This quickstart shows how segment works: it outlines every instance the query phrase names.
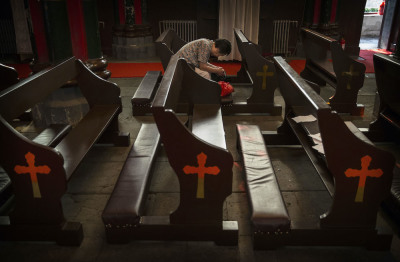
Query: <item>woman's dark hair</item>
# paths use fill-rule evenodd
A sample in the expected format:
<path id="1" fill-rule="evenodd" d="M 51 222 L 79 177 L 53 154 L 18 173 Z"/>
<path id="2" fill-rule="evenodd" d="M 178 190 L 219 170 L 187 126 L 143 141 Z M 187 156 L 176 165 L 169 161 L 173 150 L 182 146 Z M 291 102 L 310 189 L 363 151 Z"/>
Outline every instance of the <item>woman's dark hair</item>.
<path id="1" fill-rule="evenodd" d="M 219 53 L 222 55 L 229 55 L 231 52 L 231 44 L 228 40 L 224 39 L 216 39 L 215 42 L 215 47 L 219 49 Z"/>

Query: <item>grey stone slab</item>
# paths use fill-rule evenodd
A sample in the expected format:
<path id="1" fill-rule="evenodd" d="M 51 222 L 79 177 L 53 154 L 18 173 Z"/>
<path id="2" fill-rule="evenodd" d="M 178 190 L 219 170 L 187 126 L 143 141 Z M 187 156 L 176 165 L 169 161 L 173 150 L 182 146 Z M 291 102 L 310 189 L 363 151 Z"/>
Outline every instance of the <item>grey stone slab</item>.
<path id="1" fill-rule="evenodd" d="M 72 194 L 110 194 L 112 191 L 124 163 L 123 161 L 113 162 L 106 162 L 102 161 L 94 162 L 87 161 L 82 163 L 75 172 L 71 178 L 68 184 L 68 192 Z"/>
<path id="2" fill-rule="evenodd" d="M 174 242 L 158 241 L 132 241 L 127 244 L 121 245 L 116 245 L 104 244 L 101 250 L 96 259 L 97 262 L 124 261 L 157 262 L 164 262 L 171 261 L 182 262 L 186 261 L 185 256 L 187 252 L 187 243 L 179 241 Z"/>
<path id="3" fill-rule="evenodd" d="M 291 228 L 298 228 L 305 229 L 316 228 L 319 224 L 319 216 L 323 214 L 329 210 L 332 201 L 330 196 L 327 191 L 296 191 L 292 192 L 281 192 L 291 220 Z"/>
<path id="4" fill-rule="evenodd" d="M 96 145 L 92 147 L 86 156 L 84 160 L 84 162 L 93 161 L 95 162 L 100 161 L 107 161 L 112 162 L 117 161 L 124 162 L 131 148 L 132 144 L 131 145 L 127 147 L 123 146 L 119 147 L 111 145 L 107 145 L 97 144 Z"/>
<path id="5" fill-rule="evenodd" d="M 297 261 L 318 262 L 322 261 L 327 262 L 338 262 L 336 261 L 351 262 L 357 261 L 359 262 L 388 261 L 395 261 L 389 252 L 375 251 L 368 251 L 364 248 L 358 247 L 285 247 L 274 252 L 275 253 L 277 261 L 282 262 Z"/>
<path id="6" fill-rule="evenodd" d="M 190 262 L 195 262 L 200 261 L 198 262 L 209 261 L 239 261 L 239 254 L 237 246 L 218 246 L 213 242 L 188 242 L 187 251 L 185 254 L 185 261 Z"/>
<path id="7" fill-rule="evenodd" d="M 252 236 L 242 235 L 243 236 L 239 236 L 239 255 L 240 261 L 253 262 L 257 261 L 255 259 L 256 250 L 255 252 L 253 249 Z M 265 259 L 261 261 L 273 261 L 275 260 Z"/>
<path id="8" fill-rule="evenodd" d="M 250 219 L 251 213 L 250 215 L 250 210 L 246 193 L 232 193 L 226 200 L 224 204 L 224 220 L 231 221 L 237 221 L 239 228 L 239 236 L 247 235 L 248 236 L 252 234 L 252 229 Z"/>
<path id="9" fill-rule="evenodd" d="M 149 194 L 146 202 L 145 211 L 145 215 L 148 216 L 168 216 L 178 208 L 180 199 L 180 194 L 178 193 L 152 193 L 150 194 Z"/>
<path id="10" fill-rule="evenodd" d="M 235 162 L 237 161 L 234 162 L 233 171 L 232 192 L 237 193 L 242 193 L 246 191 L 246 187 L 245 182 L 243 171 L 243 163 L 241 162 Z"/>
<path id="11" fill-rule="evenodd" d="M 140 84 L 143 78 L 144 77 L 133 77 L 131 78 L 110 78 L 109 82 L 110 81 L 117 84 L 119 87 L 121 91 L 120 96 L 123 97 L 123 96 L 132 97 Z"/>
<path id="12" fill-rule="evenodd" d="M 176 174 L 170 165 L 169 162 L 163 161 L 156 161 L 155 164 L 154 169 L 153 176 L 150 187 L 150 192 L 174 193 L 180 192 L 179 191 L 179 182 L 178 178 Z"/>
<path id="13" fill-rule="evenodd" d="M 272 147 L 268 147 L 268 152 L 270 156 L 272 163 L 281 191 L 306 190 L 326 190 L 324 185 L 321 179 L 312 164 L 305 152 L 301 147 L 290 148 Z"/>
<path id="14" fill-rule="evenodd" d="M 73 261 L 72 259 L 77 252 L 77 247 L 58 246 L 52 242 L 0 242 L 0 256 L 2 262 L 45 262 L 58 261 L 62 262 Z"/>

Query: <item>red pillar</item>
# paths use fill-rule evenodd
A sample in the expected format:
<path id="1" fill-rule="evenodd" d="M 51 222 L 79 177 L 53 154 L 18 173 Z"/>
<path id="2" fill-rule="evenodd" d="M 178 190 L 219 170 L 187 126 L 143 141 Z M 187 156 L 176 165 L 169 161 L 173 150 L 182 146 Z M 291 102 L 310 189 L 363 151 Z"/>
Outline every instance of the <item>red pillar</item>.
<path id="1" fill-rule="evenodd" d="M 125 23 L 125 5 L 124 0 L 118 0 L 119 14 L 120 25 L 124 25 Z"/>
<path id="2" fill-rule="evenodd" d="M 331 24 L 335 24 L 336 22 L 337 8 L 338 0 L 332 0 L 332 4 L 331 13 L 330 22 Z"/>
<path id="3" fill-rule="evenodd" d="M 43 13 L 41 8 L 41 4 L 39 1 L 35 0 L 29 0 L 29 6 L 34 34 L 37 56 L 38 63 L 48 63 L 49 61 L 49 56 L 47 42 L 46 38 L 46 34 L 43 17 Z"/>
<path id="4" fill-rule="evenodd" d="M 135 19 L 135 24 L 142 24 L 142 19 L 141 4 L 141 0 L 134 0 Z"/>
<path id="5" fill-rule="evenodd" d="M 313 26 L 316 27 L 319 25 L 320 19 L 321 4 L 321 0 L 315 0 L 314 11 L 313 22 Z"/>
<path id="6" fill-rule="evenodd" d="M 88 57 L 87 42 L 86 40 L 85 23 L 81 0 L 67 0 L 68 17 L 70 29 L 73 54 L 76 58 L 86 61 Z"/>

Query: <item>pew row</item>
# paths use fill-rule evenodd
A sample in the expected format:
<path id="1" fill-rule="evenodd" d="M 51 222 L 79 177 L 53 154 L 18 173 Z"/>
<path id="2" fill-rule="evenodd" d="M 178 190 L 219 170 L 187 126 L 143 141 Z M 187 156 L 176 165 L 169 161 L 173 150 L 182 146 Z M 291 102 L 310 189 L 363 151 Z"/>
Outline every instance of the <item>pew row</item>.
<path id="1" fill-rule="evenodd" d="M 234 93 L 221 98 L 222 111 L 224 115 L 228 115 L 242 113 L 259 113 L 271 115 L 280 115 L 282 111 L 281 106 L 274 104 L 274 92 L 276 88 L 276 78 L 273 72 L 274 69 L 273 64 L 262 57 L 257 50 L 253 50 L 255 47 L 253 43 L 249 42 L 239 30 L 237 34 L 239 34 L 240 40 L 237 39 L 238 43 L 240 49 L 246 49 L 251 61 L 251 71 L 247 71 L 247 63 L 242 63 L 242 68 L 238 75 L 243 75 L 246 80 L 245 85 L 249 85 L 252 90 L 252 95 L 244 102 L 236 101 Z M 164 71 L 171 57 L 186 43 L 171 29 L 168 29 L 161 34 L 159 38 L 155 41 L 157 53 L 161 59 Z M 145 100 L 139 100 L 134 97 L 132 100 L 133 115 L 142 115 L 151 113 L 150 108 L 151 101 L 153 100 L 152 96 L 148 95 Z M 180 101 L 177 110 L 178 114 L 187 111 L 186 101 Z M 147 94 L 153 93 L 158 87 L 158 83 L 146 85 Z M 232 81 L 235 85 L 236 78 L 233 76 Z M 250 75 L 253 74 L 254 84 Z M 250 48 L 246 46 L 251 45 Z M 246 64 L 245 68 L 243 64 Z M 247 47 L 242 47 L 242 45 Z"/>
<path id="2" fill-rule="evenodd" d="M 285 119 L 276 132 L 262 132 L 254 126 L 237 125 L 239 143 L 242 153 L 252 214 L 254 246 L 257 249 L 270 249 L 285 245 L 326 245 L 330 246 L 345 245 L 364 246 L 371 249 L 390 249 L 393 233 L 377 224 L 377 215 L 381 202 L 388 197 L 393 176 L 394 158 L 390 153 L 377 148 L 350 122 L 344 122 L 306 82 L 280 57 L 274 57 L 281 92 L 285 101 Z M 331 205 L 322 214 L 316 214 L 312 224 L 306 225 L 292 219 L 290 210 L 284 200 L 276 182 L 274 169 L 268 156 L 268 145 L 298 145 L 302 146 L 323 183 L 331 199 Z M 315 120 L 295 122 L 294 117 L 314 116 Z M 318 151 L 314 148 L 318 144 L 323 148 Z M 311 137 L 319 134 L 320 138 L 316 140 Z M 302 203 L 298 203 L 300 210 Z"/>
<path id="3" fill-rule="evenodd" d="M 301 38 L 306 58 L 306 64 L 304 69 L 300 75 L 305 79 L 324 87 L 327 83 L 335 89 L 334 95 L 329 99 L 329 103 L 333 110 L 337 111 L 338 113 L 349 114 L 356 116 L 364 116 L 364 105 L 357 103 L 357 96 L 359 91 L 362 87 L 364 82 L 366 68 L 365 65 L 359 62 L 344 51 L 338 41 L 315 31 L 305 28 L 301 28 Z"/>
<path id="4" fill-rule="evenodd" d="M 233 159 L 231 154 L 227 151 L 223 126 L 220 102 L 220 86 L 216 83 L 205 79 L 194 72 L 184 59 L 179 59 L 175 54 L 169 63 L 153 102 L 152 109 L 156 125 L 143 125 L 129 157 L 122 170 L 117 183 L 103 212 L 102 217 L 105 226 L 107 241 L 113 243 L 125 243 L 131 240 L 175 240 L 214 241 L 218 244 L 237 245 L 238 237 L 238 228 L 237 221 L 223 221 L 223 204 L 225 200 L 232 192 L 232 175 Z M 169 163 L 176 174 L 180 185 L 180 205 L 170 216 L 146 216 L 145 203 L 148 194 L 147 189 L 151 179 L 151 172 L 153 160 L 158 150 L 160 140 L 167 155 Z M 189 120 L 184 125 L 178 118 L 175 111 L 180 101 L 180 96 L 185 96 L 189 104 L 188 110 Z M 150 159 L 138 164 L 141 159 L 131 159 L 138 155 L 137 151 L 147 152 L 139 156 Z"/>
<path id="5" fill-rule="evenodd" d="M 118 116 L 122 109 L 119 89 L 117 85 L 99 78 L 88 69 L 81 61 L 74 58 L 70 58 L 51 68 L 44 70 L 21 81 L 0 92 L 0 143 L 1 147 L 0 164 L 10 178 L 15 198 L 14 208 L 8 215 L 0 217 L 0 240 L 16 240 L 55 241 L 59 244 L 68 245 L 79 245 L 84 237 L 81 222 L 68 222 L 64 216 L 61 198 L 67 190 L 67 184 L 87 153 L 96 142 L 125 146 L 130 145 L 129 133 L 121 133 L 118 128 Z M 51 126 L 47 128 L 33 140 L 28 139 L 14 129 L 10 122 L 22 112 L 47 98 L 51 93 L 72 79 L 75 79 L 82 93 L 89 105 L 90 110 L 74 127 L 68 126 Z"/>
<path id="6" fill-rule="evenodd" d="M 151 105 L 160 83 L 162 77 L 160 71 L 148 71 L 141 82 L 137 90 L 131 100 L 132 106 L 132 115 L 137 116 L 151 114 Z M 171 29 L 167 29 L 159 36 L 155 42 L 156 51 L 161 60 L 162 65 L 165 72 L 168 65 L 170 59 L 172 55 L 178 51 L 186 42 L 179 37 L 175 31 Z"/>
<path id="7" fill-rule="evenodd" d="M 381 142 L 399 145 L 400 141 L 400 90 L 398 86 L 400 79 L 400 60 L 397 58 L 392 56 L 381 54 L 374 54 L 373 58 L 377 88 L 379 96 L 379 109 L 377 119 L 370 123 L 369 129 L 365 133 L 366 136 L 373 141 L 379 143 Z M 400 167 L 398 164 L 395 169 L 391 190 L 391 193 L 388 199 L 384 201 L 384 206 L 394 219 L 394 221 L 400 221 Z M 400 159 L 397 159 L 397 163 L 399 163 Z"/>

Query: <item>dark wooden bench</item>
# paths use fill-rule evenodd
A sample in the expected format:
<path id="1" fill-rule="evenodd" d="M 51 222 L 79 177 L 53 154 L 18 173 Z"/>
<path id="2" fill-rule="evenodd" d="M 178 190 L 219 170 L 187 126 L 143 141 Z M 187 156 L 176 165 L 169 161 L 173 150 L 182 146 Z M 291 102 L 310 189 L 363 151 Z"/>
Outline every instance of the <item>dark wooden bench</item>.
<path id="1" fill-rule="evenodd" d="M 132 114 L 135 116 L 151 114 L 151 110 L 150 108 L 156 92 L 158 88 L 162 77 L 160 71 L 150 71 L 146 73 L 146 74 L 135 93 L 131 100 L 132 106 Z M 159 36 L 155 42 L 156 51 L 161 60 L 162 65 L 165 72 L 171 56 L 181 48 L 186 42 L 179 37 L 174 30 L 168 29 Z"/>
<path id="2" fill-rule="evenodd" d="M 350 122 L 344 122 L 336 112 L 286 63 L 282 57 L 274 57 L 280 90 L 285 101 L 285 117 L 283 122 L 276 133 L 268 132 L 261 132 L 253 126 L 239 125 L 238 129 L 240 145 L 249 145 L 242 148 L 249 196 L 253 209 L 253 216 L 257 215 L 258 221 L 253 218 L 254 230 L 254 248 L 274 248 L 280 245 L 359 245 L 374 249 L 389 249 L 391 245 L 392 235 L 391 231 L 383 232 L 377 224 L 377 212 L 382 201 L 388 197 L 393 174 L 394 158 L 390 153 L 377 148 Z M 268 150 L 259 150 L 266 145 L 295 145 L 300 144 L 305 151 L 323 183 L 332 200 L 331 204 L 327 203 L 325 213 L 310 215 L 310 224 L 295 221 L 292 216 L 296 209 L 303 209 L 300 202 L 298 207 L 289 209 L 288 216 L 282 198 L 276 184 L 273 166 L 267 156 Z M 319 152 L 313 148 L 315 144 L 310 135 L 320 134 L 324 153 Z M 313 115 L 316 121 L 308 122 L 296 122 L 293 118 L 297 116 L 308 116 Z M 360 174 L 366 174 L 365 180 L 360 182 Z M 262 191 L 258 188 L 268 188 L 271 192 Z M 266 197 L 262 203 L 261 197 Z M 290 220 L 290 228 L 287 227 Z"/>
<path id="3" fill-rule="evenodd" d="M 400 79 L 400 60 L 392 56 L 381 54 L 374 54 L 373 58 L 376 78 L 377 90 L 379 97 L 379 109 L 376 120 L 371 123 L 368 130 L 365 135 L 373 141 L 378 143 L 383 142 L 385 143 L 390 142 L 399 145 L 400 143 L 400 89 L 398 86 Z M 400 167 L 397 165 L 394 175 L 390 196 L 384 203 L 387 210 L 392 214 L 395 221 L 400 221 Z"/>
<path id="4" fill-rule="evenodd" d="M 220 244 L 237 245 L 238 237 L 238 226 L 236 221 L 223 221 L 223 203 L 226 197 L 232 193 L 232 175 L 233 159 L 231 154 L 227 151 L 223 126 L 220 102 L 220 89 L 218 84 L 203 78 L 193 71 L 183 59 L 172 56 L 153 102 L 152 108 L 156 125 L 152 124 L 143 125 L 133 146 L 131 154 L 124 166 L 117 183 L 102 215 L 108 241 L 114 243 L 123 243 L 132 239 L 155 240 L 181 240 L 214 241 Z M 160 140 L 168 157 L 169 163 L 179 179 L 180 189 L 180 206 L 169 216 L 148 216 L 144 209 L 147 193 L 147 189 L 151 176 L 151 170 Z M 185 125 L 180 121 L 175 112 L 181 95 L 185 95 L 190 103 L 189 122 Z"/>
<path id="5" fill-rule="evenodd" d="M 364 82 L 366 66 L 349 55 L 342 49 L 338 41 L 334 39 L 307 28 L 301 28 L 301 39 L 306 58 L 306 64 L 304 69 L 300 74 L 303 78 L 324 87 L 327 83 L 335 89 L 334 95 L 329 99 L 329 103 L 333 109 L 339 113 L 345 113 L 358 116 L 363 116 L 364 112 L 364 106 L 357 103 L 357 96 L 359 91 L 362 87 Z"/>
<path id="6" fill-rule="evenodd" d="M 122 109 L 119 89 L 117 85 L 99 78 L 86 67 L 81 61 L 74 58 L 70 58 L 53 67 L 31 76 L 4 90 L 0 94 L 0 143 L 1 147 L 0 164 L 11 179 L 15 201 L 13 211 L 7 216 L 0 217 L 0 240 L 20 240 L 55 241 L 60 244 L 71 245 L 79 245 L 83 238 L 82 224 L 78 222 L 69 222 L 65 219 L 61 202 L 61 198 L 67 190 L 67 183 L 92 146 L 97 142 L 125 146 L 130 145 L 129 133 L 121 133 L 118 129 L 118 116 Z M 71 79 L 76 79 L 78 85 L 90 108 L 89 112 L 73 127 L 52 126 L 46 129 L 33 141 L 28 139 L 14 129 L 9 123 L 22 112 L 40 102 Z"/>
<path id="7" fill-rule="evenodd" d="M 14 68 L 0 63 L 0 80 L 1 78 L 0 85 L 0 91 L 3 90 L 16 83 L 19 81 L 18 73 Z"/>
<path id="8" fill-rule="evenodd" d="M 160 57 L 161 61 L 164 71 L 165 71 L 167 67 L 171 57 L 174 54 L 182 47 L 186 44 L 186 42 L 178 36 L 176 32 L 172 29 L 167 29 L 159 36 L 155 42 L 156 51 L 158 56 Z"/>
<path id="9" fill-rule="evenodd" d="M 261 48 L 247 39 L 240 29 L 233 28 L 237 45 L 242 58 L 242 65 L 240 70 L 238 73 L 238 77 L 243 79 L 244 78 L 248 79 L 252 91 L 246 102 L 236 102 L 234 99 L 231 104 L 226 105 L 223 109 L 225 114 L 246 113 L 260 113 L 272 115 L 281 115 L 282 111 L 282 107 L 280 105 L 274 104 L 274 97 L 275 91 L 278 86 L 275 73 L 275 68 L 273 62 L 269 61 L 261 55 Z M 232 77 L 232 83 L 239 81 Z"/>

